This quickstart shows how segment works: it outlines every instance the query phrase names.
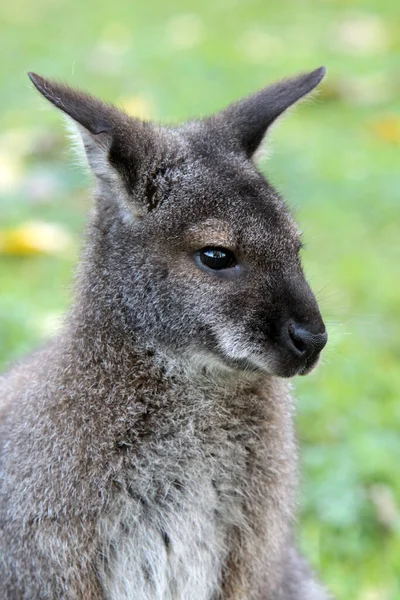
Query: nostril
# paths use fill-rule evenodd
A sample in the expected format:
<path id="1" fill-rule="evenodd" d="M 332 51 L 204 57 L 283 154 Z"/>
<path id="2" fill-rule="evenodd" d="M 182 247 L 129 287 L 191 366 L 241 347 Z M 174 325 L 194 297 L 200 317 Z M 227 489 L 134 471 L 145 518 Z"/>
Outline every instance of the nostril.
<path id="1" fill-rule="evenodd" d="M 305 334 L 304 330 L 298 328 L 294 323 L 289 323 L 288 329 L 289 337 L 293 345 L 299 353 L 304 354 L 307 349 L 307 345 L 305 339 Z"/>
<path id="2" fill-rule="evenodd" d="M 327 341 L 327 334 L 325 328 L 321 332 L 321 329 L 317 332 L 310 330 L 310 328 L 299 325 L 292 321 L 287 326 L 286 342 L 289 346 L 292 352 L 299 356 L 308 358 L 317 355 L 324 347 Z"/>

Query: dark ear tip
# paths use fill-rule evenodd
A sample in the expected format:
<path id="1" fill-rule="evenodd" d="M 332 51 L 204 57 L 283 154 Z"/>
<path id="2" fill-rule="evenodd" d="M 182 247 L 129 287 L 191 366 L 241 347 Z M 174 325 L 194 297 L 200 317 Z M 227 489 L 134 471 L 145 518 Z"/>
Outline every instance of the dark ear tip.
<path id="1" fill-rule="evenodd" d="M 28 76 L 31 81 L 35 86 L 38 90 L 39 89 L 43 88 L 45 81 L 41 76 L 36 74 L 32 72 L 28 72 Z"/>
<path id="2" fill-rule="evenodd" d="M 326 73 L 326 69 L 325 66 L 321 66 L 314 71 L 312 73 L 317 81 L 318 81 L 318 83 L 322 80 Z"/>

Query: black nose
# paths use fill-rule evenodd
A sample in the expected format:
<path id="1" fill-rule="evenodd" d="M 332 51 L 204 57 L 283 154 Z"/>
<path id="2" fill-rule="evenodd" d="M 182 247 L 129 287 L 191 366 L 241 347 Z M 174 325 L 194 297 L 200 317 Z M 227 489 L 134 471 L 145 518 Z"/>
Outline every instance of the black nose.
<path id="1" fill-rule="evenodd" d="M 327 334 L 325 328 L 321 328 L 317 331 L 312 331 L 311 327 L 303 326 L 291 321 L 287 327 L 287 335 L 284 336 L 288 348 L 298 357 L 308 359 L 318 355 L 327 343 Z"/>

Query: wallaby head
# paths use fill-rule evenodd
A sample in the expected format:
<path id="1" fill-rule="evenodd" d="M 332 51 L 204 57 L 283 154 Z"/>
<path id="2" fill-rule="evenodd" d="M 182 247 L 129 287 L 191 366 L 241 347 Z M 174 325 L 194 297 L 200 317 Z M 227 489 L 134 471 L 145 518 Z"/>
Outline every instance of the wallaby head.
<path id="1" fill-rule="evenodd" d="M 107 322 L 137 344 L 158 349 L 168 355 L 213 364 L 222 369 L 257 370 L 284 377 L 307 373 L 316 363 L 327 337 L 316 301 L 304 277 L 299 256 L 301 245 L 299 231 L 278 193 L 256 168 L 254 156 L 270 126 L 285 110 L 313 89 L 324 76 L 324 68 L 276 83 L 210 117 L 175 127 L 164 127 L 131 118 L 117 109 L 81 92 L 30 73 L 31 80 L 44 96 L 74 121 L 81 136 L 89 164 L 96 180 L 97 198 L 83 262 L 80 296 L 84 301 L 77 305 L 86 319 L 95 319 L 102 328 Z"/>

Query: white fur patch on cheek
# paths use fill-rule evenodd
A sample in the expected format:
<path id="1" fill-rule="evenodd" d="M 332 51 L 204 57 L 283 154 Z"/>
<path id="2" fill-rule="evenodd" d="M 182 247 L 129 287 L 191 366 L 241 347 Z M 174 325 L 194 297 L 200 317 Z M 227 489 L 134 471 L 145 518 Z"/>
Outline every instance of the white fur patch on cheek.
<path id="1" fill-rule="evenodd" d="M 247 359 L 254 349 L 244 339 L 244 337 L 241 333 L 233 332 L 229 327 L 220 330 L 218 335 L 220 347 L 227 357 L 235 359 Z"/>
<path id="2" fill-rule="evenodd" d="M 236 360 L 246 360 L 261 369 L 268 372 L 273 373 L 273 357 L 268 357 L 268 348 L 266 347 L 261 349 L 248 341 L 248 334 L 243 331 L 237 331 L 237 326 L 225 324 L 223 327 L 219 327 L 217 335 L 219 346 L 226 358 Z"/>

